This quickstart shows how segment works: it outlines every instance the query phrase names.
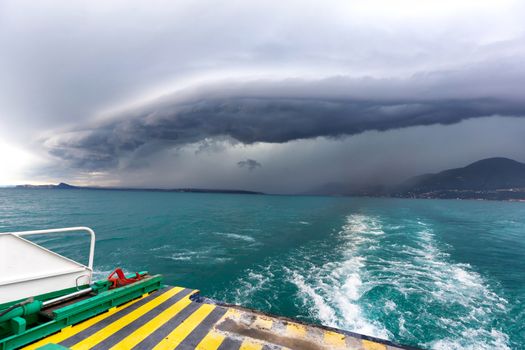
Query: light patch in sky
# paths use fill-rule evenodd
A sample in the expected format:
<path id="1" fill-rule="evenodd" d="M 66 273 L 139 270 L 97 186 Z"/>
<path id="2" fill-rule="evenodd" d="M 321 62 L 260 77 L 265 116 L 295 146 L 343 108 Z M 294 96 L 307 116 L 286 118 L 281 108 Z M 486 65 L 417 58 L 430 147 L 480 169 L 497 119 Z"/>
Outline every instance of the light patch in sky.
<path id="1" fill-rule="evenodd" d="M 19 148 L 14 147 L 4 142 L 0 141 L 0 160 L 1 164 L 0 169 L 0 186 L 7 186 L 21 183 L 25 181 L 25 171 L 29 169 L 30 167 L 35 166 L 36 158 L 31 154 Z"/>

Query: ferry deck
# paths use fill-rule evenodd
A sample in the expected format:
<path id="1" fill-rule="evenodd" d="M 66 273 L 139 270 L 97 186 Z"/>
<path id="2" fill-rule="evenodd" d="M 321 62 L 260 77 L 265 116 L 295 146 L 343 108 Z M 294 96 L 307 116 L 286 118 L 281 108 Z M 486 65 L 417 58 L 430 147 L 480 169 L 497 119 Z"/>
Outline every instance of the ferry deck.
<path id="1" fill-rule="evenodd" d="M 410 348 L 387 341 L 354 333 L 267 314 L 235 305 L 226 304 L 201 296 L 198 290 L 167 286 L 163 282 L 161 275 L 151 275 L 145 272 L 125 276 L 119 269 L 106 280 L 93 282 L 91 278 L 94 247 L 94 233 L 91 229 L 82 227 L 53 230 L 45 230 L 0 234 L 0 277 L 0 350 L 25 349 L 59 350 L 64 349 L 189 349 L 213 350 L 240 349 L 246 350 L 273 349 L 299 349 L 306 350 L 329 349 L 390 350 Z M 22 237 L 22 235 L 76 231 L 86 231 L 91 234 L 90 259 L 88 265 L 83 265 L 48 250 Z M 23 256 L 32 256 L 31 263 L 24 263 Z"/>

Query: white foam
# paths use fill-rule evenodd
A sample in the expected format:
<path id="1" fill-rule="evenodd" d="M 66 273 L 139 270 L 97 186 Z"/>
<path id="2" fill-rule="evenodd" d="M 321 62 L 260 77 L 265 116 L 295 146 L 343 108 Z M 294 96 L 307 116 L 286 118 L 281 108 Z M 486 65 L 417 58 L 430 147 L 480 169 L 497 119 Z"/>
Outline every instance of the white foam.
<path id="1" fill-rule="evenodd" d="M 491 322 L 496 316 L 493 312 L 504 311 L 507 301 L 500 297 L 489 288 L 480 274 L 472 270 L 470 265 L 451 261 L 450 255 L 439 246 L 429 225 L 420 221 L 417 223 L 422 227 L 417 236 L 416 246 L 401 248 L 413 258 L 400 260 L 398 265 L 392 261 L 385 269 L 397 274 L 402 274 L 406 278 L 398 280 L 398 287 L 401 291 L 406 285 L 420 284 L 424 294 L 432 296 L 432 303 L 441 303 L 445 308 L 451 305 L 461 305 L 467 314 L 460 317 L 453 314 L 444 316 L 439 316 L 429 313 L 425 314 L 426 321 L 444 329 L 449 336 L 444 339 L 438 339 L 423 346 L 435 349 L 508 349 L 508 336 L 500 331 L 491 328 Z M 448 248 L 448 246 L 441 244 L 442 248 Z M 404 272 L 400 270 L 402 264 Z"/>
<path id="2" fill-rule="evenodd" d="M 182 250 L 174 252 L 168 255 L 161 255 L 157 257 L 176 261 L 191 261 L 195 263 L 224 263 L 232 260 L 232 258 L 218 254 L 218 252 L 211 248 L 207 248 L 199 250 Z"/>
<path id="3" fill-rule="evenodd" d="M 267 297 L 271 289 L 271 281 L 274 277 L 272 266 L 271 264 L 257 272 L 251 269 L 246 270 L 244 277 L 236 281 L 234 291 L 234 303 L 241 305 L 252 305 L 254 294 L 261 291 L 267 291 Z"/>
<path id="4" fill-rule="evenodd" d="M 167 256 L 163 256 L 163 258 L 179 261 L 188 261 L 194 258 L 194 256 L 193 254 L 183 253 L 174 253 L 171 255 Z"/>
<path id="5" fill-rule="evenodd" d="M 364 314 L 359 304 L 359 300 L 364 290 L 361 275 L 361 270 L 367 258 L 359 255 L 359 247 L 365 243 L 374 242 L 376 236 L 384 234 L 379 221 L 374 218 L 358 214 L 348 216 L 345 224 L 339 234 L 343 241 L 342 250 L 342 259 L 325 265 L 322 267 L 310 266 L 304 269 L 288 270 L 289 279 L 298 289 L 298 295 L 305 305 L 309 305 L 311 314 L 324 324 L 382 338 L 387 338 L 391 335 L 385 328 L 375 322 L 368 320 Z"/>
<path id="6" fill-rule="evenodd" d="M 496 350 L 494 349 L 503 350 L 511 350 L 508 345 L 509 337 L 505 334 L 499 331 L 493 329 L 489 331 L 478 329 L 468 329 L 461 333 L 461 337 L 451 337 L 438 340 L 425 345 L 432 349 L 437 350 Z M 484 339 L 491 338 L 488 340 Z"/>
<path id="7" fill-rule="evenodd" d="M 173 247 L 170 245 L 162 245 L 162 246 L 151 248 L 150 251 L 155 251 L 171 249 Z"/>
<path id="8" fill-rule="evenodd" d="M 436 239 L 432 225 L 419 219 L 419 223 L 413 221 L 408 223 L 405 231 L 396 226 L 393 234 L 389 225 L 384 227 L 377 217 L 356 214 L 347 216 L 345 223 L 332 239 L 336 241 L 336 255 L 323 256 L 324 247 L 306 246 L 291 254 L 286 266 L 267 264 L 248 271 L 235 284 L 236 291 L 235 302 L 244 305 L 253 305 L 253 301 L 272 307 L 272 298 L 276 297 L 273 273 L 283 272 L 287 278 L 297 289 L 297 303 L 313 318 L 326 325 L 391 340 L 395 331 L 397 341 L 415 344 L 425 348 L 442 349 L 508 349 L 509 336 L 494 327 L 494 321 L 505 316 L 508 301 L 496 294 L 485 279 L 468 264 L 453 261 L 448 251 L 450 247 Z M 382 299 L 376 305 L 366 293 L 379 286 L 387 286 L 401 301 Z M 369 311 L 397 321 L 397 330 L 388 330 L 392 325 L 381 324 Z M 428 326 L 439 330 L 434 334 L 447 334 L 446 338 L 424 333 Z M 320 261 L 329 261 L 323 265 Z M 422 344 L 422 338 L 428 339 Z"/>
<path id="9" fill-rule="evenodd" d="M 255 242 L 255 240 L 253 237 L 246 235 L 237 234 L 233 233 L 215 232 L 213 233 L 216 235 L 227 237 L 233 239 L 241 240 L 249 242 Z"/>
<path id="10" fill-rule="evenodd" d="M 301 291 L 300 295 L 305 303 L 307 304 L 312 301 L 317 312 L 317 317 L 326 325 L 332 326 L 336 326 L 338 322 L 338 318 L 333 308 L 326 302 L 324 298 L 315 291 L 315 289 L 305 282 L 304 278 L 295 271 L 291 271 L 291 280 L 298 288 Z"/>
<path id="11" fill-rule="evenodd" d="M 255 238 L 251 237 L 252 236 L 240 235 L 236 233 L 226 233 L 216 232 L 216 234 L 225 236 L 226 237 L 235 239 L 239 239 L 242 241 L 251 242 L 255 242 Z"/>
<path id="12" fill-rule="evenodd" d="M 233 258 L 229 257 L 217 257 L 213 258 L 214 262 L 223 263 L 228 262 L 233 260 Z"/>
<path id="13" fill-rule="evenodd" d="M 381 241 L 385 233 L 379 218 L 362 215 L 350 215 L 338 235 L 342 240 L 341 259 L 322 266 L 299 267 L 289 272 L 289 279 L 298 289 L 298 295 L 305 305 L 309 307 L 313 316 L 325 324 L 383 338 L 391 338 L 391 334 L 384 325 L 368 318 L 363 311 L 361 299 L 365 292 L 377 286 L 384 285 L 386 275 L 390 284 L 395 282 L 395 289 L 409 298 L 421 296 L 437 308 L 427 310 L 421 303 L 421 316 L 412 315 L 392 301 L 386 301 L 382 309 L 385 314 L 393 313 L 398 320 L 398 331 L 400 335 L 414 342 L 419 342 L 414 323 L 414 317 L 420 317 L 425 322 L 443 330 L 442 334 L 450 334 L 446 339 L 437 339 L 421 346 L 439 349 L 508 349 L 508 335 L 491 327 L 492 321 L 499 316 L 494 312 L 504 312 L 508 302 L 493 292 L 484 279 L 467 264 L 454 262 L 446 251 L 450 247 L 436 241 L 431 225 L 419 220 L 420 230 L 405 243 L 386 244 Z M 384 257 L 366 254 L 379 249 Z M 460 314 L 455 314 L 453 304 L 461 307 Z M 448 307 L 451 313 L 447 315 L 439 314 Z"/>
<path id="14" fill-rule="evenodd" d="M 358 234 L 366 234 L 379 235 L 384 234 L 380 221 L 376 218 L 367 216 L 360 214 L 354 214 L 347 217 L 347 221 L 343 228 L 342 233 L 346 235 L 351 234 L 351 235 Z"/>
<path id="15" fill-rule="evenodd" d="M 397 306 L 396 303 L 390 300 L 388 300 L 385 304 L 385 310 L 388 311 L 393 311 L 395 310 Z"/>

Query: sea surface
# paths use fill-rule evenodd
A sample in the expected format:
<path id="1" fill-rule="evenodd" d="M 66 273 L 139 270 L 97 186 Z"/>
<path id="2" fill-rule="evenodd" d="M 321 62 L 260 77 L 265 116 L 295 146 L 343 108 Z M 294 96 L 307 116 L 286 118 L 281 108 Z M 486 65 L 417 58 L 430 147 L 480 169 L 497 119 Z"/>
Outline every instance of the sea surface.
<path id="1" fill-rule="evenodd" d="M 95 265 L 97 277 L 104 278 L 117 266 L 129 271 L 147 270 L 164 275 L 167 283 L 198 289 L 206 296 L 282 315 L 384 338 L 405 344 L 434 349 L 524 349 L 525 342 L 525 203 L 476 201 L 387 199 L 336 197 L 311 197 L 170 193 L 124 191 L 0 189 L 0 232 L 73 226 L 91 226 L 97 233 Z M 71 234 L 39 238 L 41 244 L 75 259 L 87 260 L 87 239 L 82 235 Z"/>

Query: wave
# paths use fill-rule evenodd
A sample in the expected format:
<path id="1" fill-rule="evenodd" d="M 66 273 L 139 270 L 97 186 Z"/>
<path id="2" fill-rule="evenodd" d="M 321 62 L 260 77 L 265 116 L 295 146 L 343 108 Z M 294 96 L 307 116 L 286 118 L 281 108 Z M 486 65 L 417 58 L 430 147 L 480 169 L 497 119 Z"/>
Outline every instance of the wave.
<path id="1" fill-rule="evenodd" d="M 165 244 L 165 245 L 160 246 L 148 249 L 151 251 L 156 251 L 172 249 L 173 246 L 169 244 Z"/>
<path id="2" fill-rule="evenodd" d="M 248 242 L 254 242 L 256 241 L 255 238 L 251 237 L 252 236 L 238 234 L 234 233 L 214 232 L 213 233 L 213 234 L 233 239 L 242 240 Z"/>
<path id="3" fill-rule="evenodd" d="M 180 262 L 191 262 L 191 264 L 204 264 L 225 263 L 233 260 L 232 257 L 225 256 L 222 250 L 211 247 L 198 250 L 191 250 L 187 249 L 175 251 L 168 254 L 163 254 L 155 256 L 158 258 L 177 261 Z M 170 246 L 163 246 L 158 248 L 154 248 L 151 250 L 162 250 L 166 247 L 172 247 Z"/>
<path id="4" fill-rule="evenodd" d="M 278 298 L 276 284 L 276 273 L 277 275 L 280 267 L 270 264 L 263 266 L 258 266 L 254 269 L 249 268 L 245 270 L 241 277 L 237 278 L 230 286 L 221 292 L 211 296 L 216 299 L 225 301 L 246 307 L 250 307 L 261 310 L 270 311 L 277 303 Z"/>
<path id="5" fill-rule="evenodd" d="M 254 294 L 266 288 L 265 286 L 269 285 L 270 280 L 274 277 L 270 267 L 267 267 L 264 271 L 260 272 L 256 272 L 250 269 L 247 274 L 245 279 L 241 280 L 238 287 L 234 290 L 236 303 L 241 304 L 247 299 L 251 298 Z"/>
<path id="6" fill-rule="evenodd" d="M 127 239 L 124 237 L 109 237 L 105 238 L 97 238 L 97 243 L 101 243 L 103 242 L 105 243 L 117 241 L 124 241 Z"/>

